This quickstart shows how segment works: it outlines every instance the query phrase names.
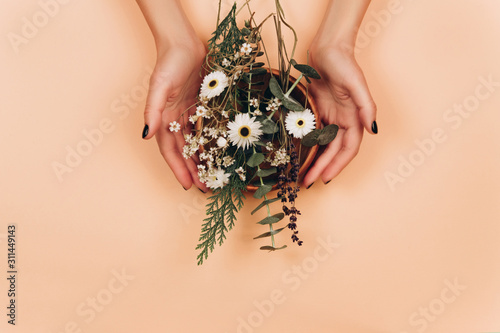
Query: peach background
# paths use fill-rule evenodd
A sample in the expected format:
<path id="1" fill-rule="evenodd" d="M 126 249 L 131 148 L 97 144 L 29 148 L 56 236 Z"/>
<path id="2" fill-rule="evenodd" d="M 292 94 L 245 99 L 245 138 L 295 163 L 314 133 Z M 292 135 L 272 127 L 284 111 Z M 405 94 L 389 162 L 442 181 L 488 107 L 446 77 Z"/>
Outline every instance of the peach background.
<path id="1" fill-rule="evenodd" d="M 0 305 L 0 332 L 37 333 L 88 332 L 345 332 L 353 333 L 474 332 L 500 332 L 500 193 L 499 160 L 500 87 L 479 88 L 482 100 L 474 99 L 480 76 L 500 82 L 500 2 L 493 0 L 429 0 L 373 1 L 365 18 L 357 56 L 378 106 L 379 136 L 366 135 L 360 153 L 347 169 L 327 187 L 319 183 L 301 192 L 298 203 L 303 214 L 299 224 L 305 246 L 271 254 L 257 250 L 264 242 L 251 239 L 263 230 L 249 214 L 258 202 L 249 198 L 224 246 L 216 249 L 202 268 L 196 265 L 197 244 L 206 196 L 196 190 L 184 191 L 162 159 L 154 141 L 141 141 L 144 83 L 155 60 L 153 40 L 135 1 L 61 0 L 58 10 L 44 22 L 39 1 L 1 1 L 0 6 L 0 113 Z M 284 1 L 287 17 L 300 33 L 299 53 L 303 57 L 325 7 L 325 1 Z M 6 228 L 11 223 L 17 224 L 18 286 L 18 326 L 7 325 Z M 200 34 L 205 39 L 215 23 L 216 0 L 184 2 Z M 22 34 L 23 17 L 31 21 L 35 15 L 40 26 L 16 51 L 9 41 L 9 33 Z M 64 163 L 69 150 L 80 148 L 86 153 L 59 180 L 53 169 L 53 162 Z M 418 152 L 416 141 L 428 141 L 436 131 L 442 139 L 428 156 Z M 449 113 L 450 107 L 466 102 L 474 110 L 465 118 Z M 89 147 L 84 132 L 100 127 L 107 132 Z M 387 173 L 398 174 L 398 167 L 405 175 L 392 187 L 386 179 Z M 412 170 L 403 170 L 400 164 L 411 157 L 419 165 Z M 124 270 L 130 279 L 120 282 L 114 275 Z M 452 291 L 448 285 L 456 282 L 466 289 Z M 334 244 L 328 252 L 320 245 L 328 240 Z M 255 1 L 264 13 L 268 1 Z M 94 297 L 99 310 L 89 307 Z M 288 243 L 288 235 L 278 239 Z M 421 311 L 430 307 L 427 317 Z"/>

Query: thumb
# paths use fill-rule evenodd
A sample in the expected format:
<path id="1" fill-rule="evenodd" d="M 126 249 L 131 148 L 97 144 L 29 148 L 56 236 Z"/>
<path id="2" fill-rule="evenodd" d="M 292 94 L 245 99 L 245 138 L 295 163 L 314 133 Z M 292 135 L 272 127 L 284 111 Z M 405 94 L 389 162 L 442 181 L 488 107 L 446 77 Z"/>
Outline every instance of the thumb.
<path id="1" fill-rule="evenodd" d="M 142 135 L 143 139 L 148 139 L 152 138 L 161 126 L 162 114 L 167 102 L 168 94 L 168 82 L 165 77 L 160 77 L 157 73 L 153 73 L 150 80 L 150 85 L 146 102 L 144 116 L 145 126 Z"/>

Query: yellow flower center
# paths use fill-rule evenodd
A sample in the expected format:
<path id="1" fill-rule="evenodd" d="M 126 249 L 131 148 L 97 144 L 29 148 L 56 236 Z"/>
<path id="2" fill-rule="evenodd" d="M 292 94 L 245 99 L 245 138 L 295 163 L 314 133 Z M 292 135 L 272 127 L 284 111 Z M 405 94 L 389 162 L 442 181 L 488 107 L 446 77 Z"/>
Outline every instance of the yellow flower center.
<path id="1" fill-rule="evenodd" d="M 305 122 L 302 118 L 298 118 L 300 119 L 297 119 L 296 124 L 297 127 L 301 128 L 305 126 Z"/>
<path id="2" fill-rule="evenodd" d="M 219 83 L 217 79 L 213 79 L 209 82 L 208 86 L 210 89 L 214 89 L 218 86 L 218 82 Z"/>
<path id="3" fill-rule="evenodd" d="M 249 126 L 242 126 L 241 128 L 240 126 L 239 133 L 240 137 L 244 138 L 248 138 L 250 136 L 251 132 L 251 130 Z"/>

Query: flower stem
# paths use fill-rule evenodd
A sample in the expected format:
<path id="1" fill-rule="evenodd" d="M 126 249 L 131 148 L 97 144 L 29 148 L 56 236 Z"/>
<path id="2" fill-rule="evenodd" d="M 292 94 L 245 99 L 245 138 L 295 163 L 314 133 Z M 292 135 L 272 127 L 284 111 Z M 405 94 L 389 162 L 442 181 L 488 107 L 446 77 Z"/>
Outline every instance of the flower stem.
<path id="1" fill-rule="evenodd" d="M 298 84 L 303 77 L 303 74 L 301 73 L 297 80 L 294 83 L 290 89 L 286 92 L 285 97 L 288 98 L 293 90 Z"/>

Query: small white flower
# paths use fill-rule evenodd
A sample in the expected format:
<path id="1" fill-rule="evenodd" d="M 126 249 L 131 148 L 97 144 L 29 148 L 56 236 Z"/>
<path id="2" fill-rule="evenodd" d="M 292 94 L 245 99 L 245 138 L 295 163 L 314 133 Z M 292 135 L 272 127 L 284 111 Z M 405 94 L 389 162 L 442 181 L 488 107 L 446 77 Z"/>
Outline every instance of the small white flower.
<path id="1" fill-rule="evenodd" d="M 274 158 L 271 162 L 271 166 L 274 166 L 285 165 L 290 162 L 290 157 L 291 156 L 287 155 L 286 150 L 285 148 L 279 148 L 281 149 L 277 150 L 274 156 Z"/>
<path id="2" fill-rule="evenodd" d="M 198 118 L 199 117 L 195 115 L 191 115 L 190 117 L 189 115 L 189 121 L 193 124 L 195 124 L 197 122 Z"/>
<path id="3" fill-rule="evenodd" d="M 217 145 L 221 148 L 225 147 L 227 144 L 227 140 L 223 137 L 219 137 L 217 140 Z"/>
<path id="4" fill-rule="evenodd" d="M 181 125 L 176 121 L 172 121 L 174 122 L 169 123 L 170 127 L 171 128 L 169 128 L 171 132 L 177 132 L 181 129 Z"/>
<path id="5" fill-rule="evenodd" d="M 207 177 L 206 185 L 210 188 L 215 189 L 224 187 L 225 185 L 229 183 L 229 179 L 230 175 L 229 173 L 225 173 L 225 170 L 218 168 L 219 169 L 214 169 L 210 171 Z"/>
<path id="6" fill-rule="evenodd" d="M 278 105 L 275 103 L 270 103 L 266 108 L 266 110 L 272 112 L 272 111 L 276 111 L 278 109 Z"/>
<path id="7" fill-rule="evenodd" d="M 207 115 L 207 111 L 208 111 L 205 107 L 200 105 L 196 109 L 196 116 L 199 117 L 206 117 Z"/>
<path id="8" fill-rule="evenodd" d="M 257 98 L 252 98 L 254 99 L 250 99 L 250 106 L 254 106 L 253 107 L 257 108 L 259 107 L 259 103 Z"/>
<path id="9" fill-rule="evenodd" d="M 276 106 L 281 106 L 282 104 L 281 100 L 280 100 L 276 97 L 275 97 L 271 99 L 271 103 L 274 104 L 278 105 Z"/>
<path id="10" fill-rule="evenodd" d="M 235 171 L 243 182 L 244 181 L 246 180 L 246 174 L 244 169 L 242 168 L 244 167 L 240 167 L 235 170 Z"/>
<path id="11" fill-rule="evenodd" d="M 262 112 L 258 109 L 257 109 L 253 111 L 253 114 L 256 116 L 261 116 L 262 114 Z"/>
<path id="12" fill-rule="evenodd" d="M 224 58 L 222 62 L 222 66 L 226 67 L 230 65 L 231 63 L 228 59 Z"/>
<path id="13" fill-rule="evenodd" d="M 240 53 L 238 52 L 237 51 L 234 55 L 234 60 L 236 60 L 240 57 Z"/>
<path id="14" fill-rule="evenodd" d="M 240 75 L 242 72 L 243 71 L 239 70 L 233 75 L 233 85 L 235 85 L 238 80 Z"/>
<path id="15" fill-rule="evenodd" d="M 201 88 L 200 96 L 210 99 L 220 95 L 228 85 L 228 79 L 226 75 L 221 71 L 215 71 L 205 76 L 205 77 L 202 83 Z"/>
<path id="16" fill-rule="evenodd" d="M 221 112 L 221 115 L 225 118 L 229 118 L 229 112 L 225 110 Z"/>
<path id="17" fill-rule="evenodd" d="M 230 156 L 225 156 L 223 159 L 223 165 L 224 167 L 228 167 L 232 165 L 233 163 L 234 165 L 235 159 Z"/>
<path id="18" fill-rule="evenodd" d="M 250 44 L 246 43 L 244 43 L 241 48 L 240 51 L 240 52 L 246 54 L 244 55 L 249 55 L 252 50 L 252 48 Z"/>
<path id="19" fill-rule="evenodd" d="M 287 115 L 285 122 L 285 126 L 289 134 L 296 138 L 300 139 L 309 133 L 315 128 L 316 122 L 314 115 L 309 108 L 302 111 L 290 111 Z"/>
<path id="20" fill-rule="evenodd" d="M 275 150 L 274 149 L 273 143 L 271 142 L 266 143 L 266 147 L 265 145 L 266 150 L 271 151 Z"/>
<path id="21" fill-rule="evenodd" d="M 248 113 L 241 113 L 236 115 L 234 121 L 229 122 L 227 126 L 229 129 L 229 139 L 233 145 L 235 145 L 239 148 L 247 149 L 254 144 L 254 142 L 258 141 L 261 134 L 262 134 L 261 125 L 254 117 L 251 118 Z"/>

